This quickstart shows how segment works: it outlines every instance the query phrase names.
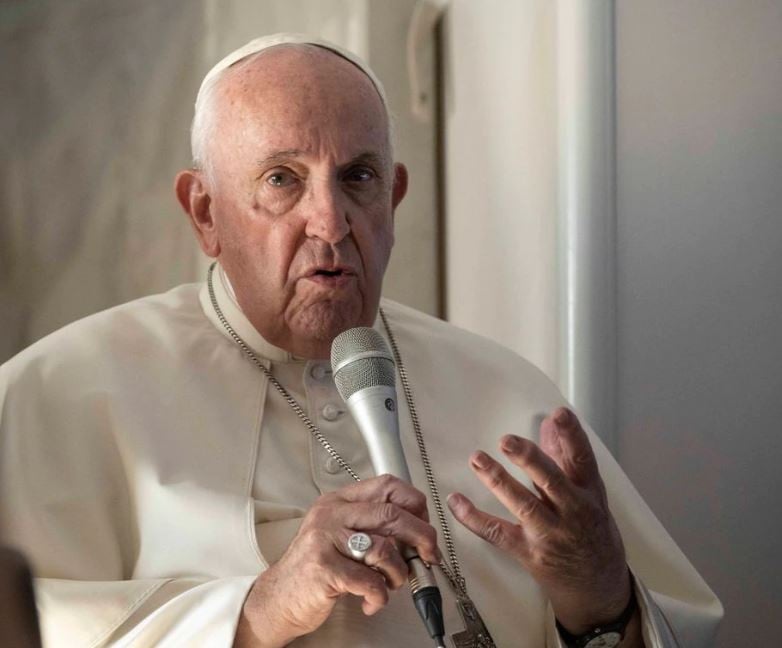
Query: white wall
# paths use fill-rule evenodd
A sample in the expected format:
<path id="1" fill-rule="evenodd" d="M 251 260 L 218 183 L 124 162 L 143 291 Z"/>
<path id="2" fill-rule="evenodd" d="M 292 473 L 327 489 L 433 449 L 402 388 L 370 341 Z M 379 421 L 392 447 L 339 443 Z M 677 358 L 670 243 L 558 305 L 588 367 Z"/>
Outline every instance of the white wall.
<path id="1" fill-rule="evenodd" d="M 782 635 L 782 257 L 782 3 L 777 0 L 617 0 L 617 128 L 619 460 L 654 510 L 726 605 L 726 615 L 719 646 L 779 646 Z"/>
<path id="2" fill-rule="evenodd" d="M 445 30 L 446 178 L 447 318 L 453 323 L 502 342 L 536 364 L 554 380 L 559 379 L 559 326 L 557 256 L 557 161 L 556 3 L 546 0 L 453 0 L 446 17 Z"/>

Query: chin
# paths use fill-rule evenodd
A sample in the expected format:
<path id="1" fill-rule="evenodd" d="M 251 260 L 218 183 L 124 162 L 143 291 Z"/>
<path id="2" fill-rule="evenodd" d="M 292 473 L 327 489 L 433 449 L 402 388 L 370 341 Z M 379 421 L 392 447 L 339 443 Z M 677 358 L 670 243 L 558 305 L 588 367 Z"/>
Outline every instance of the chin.
<path id="1" fill-rule="evenodd" d="M 361 304 L 337 302 L 326 300 L 311 305 L 302 312 L 298 314 L 291 327 L 298 337 L 312 340 L 316 344 L 330 344 L 335 337 L 345 330 L 358 326 L 371 326 L 374 321 L 365 321 L 370 318 L 364 314 Z"/>

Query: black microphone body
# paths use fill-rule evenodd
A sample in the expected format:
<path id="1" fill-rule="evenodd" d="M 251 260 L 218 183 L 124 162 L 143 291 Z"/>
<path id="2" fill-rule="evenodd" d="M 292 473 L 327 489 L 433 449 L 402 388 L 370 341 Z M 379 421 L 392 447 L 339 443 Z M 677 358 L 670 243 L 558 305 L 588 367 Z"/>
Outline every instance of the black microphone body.
<path id="1" fill-rule="evenodd" d="M 331 363 L 336 387 L 354 418 L 367 445 L 376 475 L 390 474 L 410 483 L 412 482 L 399 435 L 394 361 L 382 337 L 375 329 L 361 327 L 342 332 L 332 343 Z M 432 570 L 426 566 L 413 548 L 402 545 L 400 550 L 410 569 L 409 579 L 414 603 L 432 638 L 442 644 L 445 635 L 442 610 L 442 598 Z"/>

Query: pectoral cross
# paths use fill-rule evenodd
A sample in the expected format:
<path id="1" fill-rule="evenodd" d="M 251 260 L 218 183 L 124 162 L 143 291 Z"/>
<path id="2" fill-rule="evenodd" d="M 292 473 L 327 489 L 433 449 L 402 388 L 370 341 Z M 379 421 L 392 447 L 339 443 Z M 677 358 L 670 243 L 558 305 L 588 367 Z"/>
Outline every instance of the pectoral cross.
<path id="1" fill-rule="evenodd" d="M 465 625 L 465 630 L 454 634 L 451 637 L 455 648 L 496 648 L 495 644 L 486 626 L 472 601 L 467 596 L 459 596 L 457 599 L 457 607 Z"/>

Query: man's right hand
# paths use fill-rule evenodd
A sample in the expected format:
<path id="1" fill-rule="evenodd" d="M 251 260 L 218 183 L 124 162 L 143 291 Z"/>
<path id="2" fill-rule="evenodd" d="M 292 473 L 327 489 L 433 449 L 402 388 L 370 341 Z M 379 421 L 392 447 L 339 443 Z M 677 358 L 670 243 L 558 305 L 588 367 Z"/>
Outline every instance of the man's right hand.
<path id="1" fill-rule="evenodd" d="M 365 614 L 373 615 L 388 602 L 388 588 L 397 589 L 406 583 L 408 570 L 396 543 L 402 543 L 416 549 L 423 560 L 434 564 L 440 561 L 435 529 L 430 525 L 425 496 L 411 485 L 389 475 L 383 475 L 351 485 L 318 498 L 303 520 L 299 531 L 282 557 L 257 578 L 245 602 L 236 635 L 235 648 L 248 646 L 270 648 L 284 646 L 297 637 L 311 633 L 324 623 L 339 598 L 347 594 L 363 598 L 362 608 Z M 363 564 L 351 558 L 347 549 L 347 540 L 355 531 L 363 531 L 372 537 L 373 544 L 367 553 Z"/>

